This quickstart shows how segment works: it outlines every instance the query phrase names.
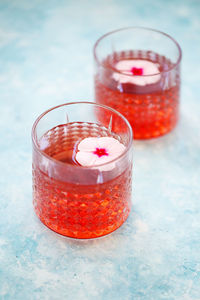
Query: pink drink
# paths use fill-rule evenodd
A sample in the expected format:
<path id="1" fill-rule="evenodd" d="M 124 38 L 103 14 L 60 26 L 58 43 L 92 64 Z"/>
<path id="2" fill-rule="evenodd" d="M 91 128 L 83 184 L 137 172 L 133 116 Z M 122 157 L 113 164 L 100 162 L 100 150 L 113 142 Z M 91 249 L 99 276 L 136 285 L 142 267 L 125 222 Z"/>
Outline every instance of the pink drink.
<path id="1" fill-rule="evenodd" d="M 98 237 L 109 233 L 120 227 L 127 218 L 130 212 L 131 204 L 131 186 L 132 164 L 126 155 L 119 163 L 119 167 L 103 171 L 97 169 L 80 167 L 75 158 L 78 143 L 85 138 L 89 137 L 112 136 L 119 139 L 121 137 L 109 131 L 106 127 L 95 123 L 83 122 L 72 122 L 54 127 L 43 134 L 38 141 L 38 146 L 41 152 L 36 151 L 33 147 L 33 201 L 36 214 L 45 225 L 56 232 L 66 236 L 78 238 L 89 238 Z"/>
<path id="2" fill-rule="evenodd" d="M 123 114 L 129 121 L 133 129 L 135 139 L 146 139 L 163 135 L 171 131 L 176 125 L 179 118 L 180 84 L 180 67 L 181 51 L 171 39 L 169 49 L 172 52 L 171 48 L 178 49 L 176 55 L 179 61 L 173 62 L 168 55 L 161 55 L 151 50 L 130 50 L 115 52 L 110 49 L 111 54 L 107 54 L 109 47 L 114 48 L 116 42 L 116 48 L 123 48 L 117 38 L 118 34 L 122 40 L 126 30 L 127 30 L 127 35 L 133 31 L 133 39 L 140 40 L 146 29 L 130 28 L 117 31 L 104 36 L 96 43 L 95 48 L 96 71 L 95 78 L 95 98 L 97 103 L 104 104 L 114 108 Z M 153 67 L 152 72 L 145 74 L 142 65 Z M 119 69 L 117 65 L 128 65 L 130 66 L 126 69 Z M 145 37 L 150 45 L 152 40 L 149 40 L 146 33 Z M 164 33 L 161 39 L 167 40 Z M 152 32 L 153 35 L 161 34 L 158 32 Z M 139 30 L 138 36 L 135 32 Z M 155 48 L 159 48 L 155 43 Z M 138 46 L 141 44 L 138 41 Z"/>

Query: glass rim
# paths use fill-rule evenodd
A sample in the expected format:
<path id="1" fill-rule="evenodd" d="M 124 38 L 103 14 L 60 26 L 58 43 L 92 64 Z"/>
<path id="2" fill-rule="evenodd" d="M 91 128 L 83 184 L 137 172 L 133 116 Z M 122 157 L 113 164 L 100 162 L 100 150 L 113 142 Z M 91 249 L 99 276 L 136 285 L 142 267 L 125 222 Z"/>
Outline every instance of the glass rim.
<path id="1" fill-rule="evenodd" d="M 133 131 L 131 126 L 129 122 L 121 113 L 110 107 L 105 105 L 94 103 L 96 102 L 82 101 L 78 101 L 74 102 L 64 103 L 53 107 L 45 111 L 37 117 L 33 124 L 31 133 L 32 141 L 32 146 L 33 144 L 35 150 L 41 155 L 45 157 L 49 160 L 61 166 L 66 166 L 66 165 L 77 168 L 86 169 L 95 169 L 99 167 L 107 165 L 116 161 L 120 159 L 126 155 L 128 153 L 132 146 L 133 142 Z M 116 114 L 125 121 L 130 133 L 130 137 L 129 142 L 124 151 L 117 157 L 108 162 L 90 166 L 74 165 L 70 165 L 72 164 L 60 161 L 59 161 L 53 158 L 40 149 L 37 140 L 36 134 L 36 130 L 37 126 L 42 118 L 50 112 L 58 108 L 66 106 L 74 105 L 75 104 L 85 104 L 92 105 L 106 109 Z"/>
<path id="2" fill-rule="evenodd" d="M 132 74 L 127 74 L 111 66 L 107 67 L 104 66 L 102 62 L 99 61 L 96 51 L 98 46 L 102 40 L 107 37 L 119 32 L 129 30 L 135 30 L 135 29 L 152 32 L 157 33 L 166 37 L 170 39 L 176 46 L 178 50 L 178 57 L 176 63 L 171 67 L 167 70 L 164 70 L 158 73 L 156 73 L 148 75 L 135 75 L 133 76 L 139 78 L 144 77 L 146 77 L 145 78 L 159 75 L 164 73 L 168 73 L 169 72 L 175 68 L 180 64 L 182 57 L 182 51 L 180 46 L 178 42 L 172 37 L 168 34 L 164 32 L 151 28 L 139 26 L 128 26 L 130 27 L 125 27 L 114 30 L 106 33 L 101 36 L 97 40 L 94 45 L 93 50 L 93 54 L 94 58 L 98 65 L 99 65 L 106 69 L 109 69 L 117 73 L 122 74 L 125 76 L 132 77 Z"/>

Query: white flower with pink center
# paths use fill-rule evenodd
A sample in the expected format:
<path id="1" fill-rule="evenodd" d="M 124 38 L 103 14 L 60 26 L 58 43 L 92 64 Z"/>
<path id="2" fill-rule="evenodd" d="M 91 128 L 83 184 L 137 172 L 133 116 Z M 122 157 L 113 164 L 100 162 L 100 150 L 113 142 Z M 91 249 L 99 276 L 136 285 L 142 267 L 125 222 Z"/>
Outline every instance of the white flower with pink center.
<path id="1" fill-rule="evenodd" d="M 116 63 L 114 68 L 121 72 L 119 73 L 113 73 L 112 77 L 117 81 L 120 83 L 131 83 L 135 85 L 144 86 L 149 84 L 153 84 L 159 81 L 161 77 L 160 72 L 158 66 L 160 65 L 147 60 L 140 60 L 132 59 L 134 60 L 129 59 L 131 60 L 122 60 Z"/>
<path id="2" fill-rule="evenodd" d="M 124 151 L 125 150 L 125 146 L 116 139 L 111 137 L 89 137 L 84 139 L 78 144 L 76 156 L 76 160 L 80 165 L 85 166 L 91 166 L 91 167 L 99 165 L 108 163 L 113 160 L 120 156 Z M 98 167 L 99 170 L 104 171 L 110 170 L 114 168 L 115 164 L 114 163 Z"/>

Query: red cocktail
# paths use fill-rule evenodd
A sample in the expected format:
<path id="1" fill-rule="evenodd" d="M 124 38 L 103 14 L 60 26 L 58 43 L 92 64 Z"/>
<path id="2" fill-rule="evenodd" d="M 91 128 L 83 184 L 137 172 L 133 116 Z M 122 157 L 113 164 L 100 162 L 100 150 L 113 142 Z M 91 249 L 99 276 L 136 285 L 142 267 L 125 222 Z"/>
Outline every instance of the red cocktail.
<path id="1" fill-rule="evenodd" d="M 132 134 L 130 126 L 124 117 L 113 110 L 93 103 L 73 103 L 60 106 L 48 111 L 37 119 L 33 127 L 33 201 L 35 210 L 37 215 L 44 224 L 56 232 L 66 236 L 78 238 L 89 238 L 98 237 L 109 233 L 121 226 L 128 216 L 131 208 L 131 186 L 132 164 Z M 123 134 L 120 135 L 116 130 L 112 129 L 112 120 L 107 125 L 95 119 L 102 114 L 110 115 L 110 119 L 114 118 L 118 118 L 123 126 Z"/>
<path id="2" fill-rule="evenodd" d="M 135 139 L 146 139 L 159 136 L 167 133 L 173 129 L 177 123 L 179 116 L 180 82 L 180 72 L 181 50 L 177 43 L 167 35 L 157 31 L 140 28 L 127 28 L 106 35 L 99 39 L 95 45 L 94 52 L 96 66 L 95 83 L 95 97 L 97 103 L 108 105 L 121 112 L 129 121 L 133 129 Z"/>

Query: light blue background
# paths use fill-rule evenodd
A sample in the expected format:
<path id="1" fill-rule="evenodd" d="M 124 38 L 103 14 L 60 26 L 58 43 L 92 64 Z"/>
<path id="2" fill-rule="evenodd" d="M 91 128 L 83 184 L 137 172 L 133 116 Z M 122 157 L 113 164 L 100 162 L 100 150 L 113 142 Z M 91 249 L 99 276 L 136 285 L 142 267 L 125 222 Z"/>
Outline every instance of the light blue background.
<path id="1" fill-rule="evenodd" d="M 200 87 L 200 0 L 151 0 L 100 0 L 70 0 L 29 1 L 21 0 L 0 1 L 0 196 L 0 299 L 29 300 L 35 299 L 98 300 L 174 300 L 200 300 Z M 110 30 L 131 25 L 145 26 L 161 30 L 173 36 L 180 44 L 183 49 L 181 119 L 177 128 L 170 134 L 156 140 L 135 142 L 134 149 L 133 209 L 127 222 L 118 230 L 112 234 L 96 240 L 74 240 L 57 235 L 41 224 L 35 216 L 32 207 L 31 172 L 31 126 L 36 117 L 46 109 L 64 102 L 79 100 L 93 100 L 93 68 L 92 47 L 97 38 Z"/>

